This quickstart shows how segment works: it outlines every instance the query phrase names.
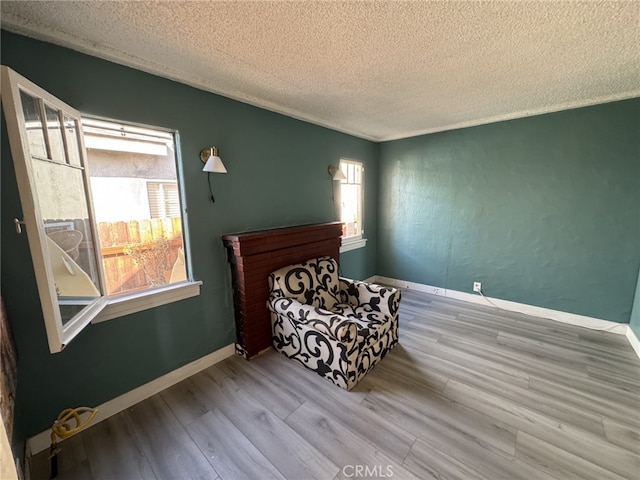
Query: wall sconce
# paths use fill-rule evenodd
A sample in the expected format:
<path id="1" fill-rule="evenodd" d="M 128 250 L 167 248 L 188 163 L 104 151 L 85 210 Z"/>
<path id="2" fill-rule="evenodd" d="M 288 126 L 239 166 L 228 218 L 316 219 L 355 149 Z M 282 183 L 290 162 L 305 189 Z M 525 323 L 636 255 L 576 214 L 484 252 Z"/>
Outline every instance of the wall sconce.
<path id="1" fill-rule="evenodd" d="M 214 146 L 209 149 L 205 149 L 200 152 L 200 157 L 201 161 L 205 164 L 203 168 L 203 172 L 222 173 L 228 173 L 221 159 L 218 154 L 219 153 L 218 148 Z"/>
<path id="2" fill-rule="evenodd" d="M 340 166 L 329 165 L 328 170 L 329 175 L 331 176 L 333 181 L 339 181 L 346 180 L 346 177 L 342 171 L 339 167 Z"/>
<path id="3" fill-rule="evenodd" d="M 221 159 L 218 154 L 218 149 L 214 146 L 209 149 L 205 149 L 200 152 L 200 158 L 201 162 L 205 164 L 202 171 L 207 172 L 208 176 L 208 182 L 212 203 L 216 202 L 213 195 L 211 182 L 210 173 L 228 173 Z"/>

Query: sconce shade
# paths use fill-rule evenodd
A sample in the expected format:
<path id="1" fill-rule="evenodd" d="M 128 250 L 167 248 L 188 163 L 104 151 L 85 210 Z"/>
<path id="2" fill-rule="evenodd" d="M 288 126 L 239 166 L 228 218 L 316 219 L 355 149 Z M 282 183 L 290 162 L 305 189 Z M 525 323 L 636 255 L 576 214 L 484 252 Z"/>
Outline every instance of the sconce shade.
<path id="1" fill-rule="evenodd" d="M 346 180 L 347 178 L 344 174 L 342 170 L 343 169 L 338 168 L 334 176 L 333 175 L 333 180 L 339 181 Z"/>
<path id="2" fill-rule="evenodd" d="M 328 168 L 329 175 L 332 176 L 332 180 L 336 181 L 340 181 L 348 179 L 346 177 L 339 166 L 337 167 L 331 164 Z"/>
<path id="3" fill-rule="evenodd" d="M 228 173 L 221 159 L 218 155 L 218 150 L 215 146 L 210 149 L 206 149 L 201 151 L 200 155 L 201 161 L 205 163 L 203 170 L 204 172 L 219 173 Z"/>

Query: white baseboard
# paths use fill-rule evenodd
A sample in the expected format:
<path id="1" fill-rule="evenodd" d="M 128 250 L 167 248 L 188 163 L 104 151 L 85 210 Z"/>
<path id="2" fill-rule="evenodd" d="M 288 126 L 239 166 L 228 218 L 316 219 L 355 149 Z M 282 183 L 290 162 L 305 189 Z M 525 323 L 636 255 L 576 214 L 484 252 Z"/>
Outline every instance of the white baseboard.
<path id="1" fill-rule="evenodd" d="M 546 318 L 560 322 L 608 332 L 625 336 L 640 359 L 640 342 L 628 325 L 590 317 L 514 302 L 492 298 L 488 298 L 492 305 L 483 296 L 376 275 L 363 280 L 368 283 L 382 283 L 401 288 L 409 289 L 483 305 L 497 307 L 506 310 Z M 173 385 L 235 354 L 235 344 L 230 344 L 203 357 L 166 374 L 98 406 L 98 412 L 92 424 L 100 422 Z M 46 430 L 28 439 L 26 451 L 28 456 L 34 455 L 50 447 L 50 430 Z"/>
<path id="2" fill-rule="evenodd" d="M 639 358 L 640 358 L 640 340 L 638 339 L 633 331 L 629 325 L 627 325 L 627 329 L 626 336 L 631 346 L 634 350 Z"/>
<path id="3" fill-rule="evenodd" d="M 376 275 L 374 278 L 374 283 L 382 283 L 390 285 L 395 287 L 402 288 L 419 291 L 430 294 L 437 295 L 446 296 L 447 290 L 443 288 L 431 286 L 423 284 L 417 283 Z"/>
<path id="4" fill-rule="evenodd" d="M 380 276 L 376 276 L 374 281 L 388 284 L 396 287 L 409 289 L 483 305 L 497 307 L 501 309 L 549 319 L 560 322 L 597 330 L 606 331 L 612 333 L 629 336 L 629 330 L 628 324 L 620 323 L 551 309 L 478 295 L 411 282 Z M 637 353 L 640 351 L 640 342 L 638 348 L 634 347 Z"/>
<path id="5" fill-rule="evenodd" d="M 98 411 L 92 422 L 93 425 L 110 417 L 128 408 L 145 399 L 150 397 L 179 382 L 235 354 L 235 344 L 230 344 L 209 354 L 121 395 L 110 400 L 98 406 Z M 50 447 L 50 430 L 46 430 L 28 439 L 26 447 L 27 456 L 32 456 Z"/>

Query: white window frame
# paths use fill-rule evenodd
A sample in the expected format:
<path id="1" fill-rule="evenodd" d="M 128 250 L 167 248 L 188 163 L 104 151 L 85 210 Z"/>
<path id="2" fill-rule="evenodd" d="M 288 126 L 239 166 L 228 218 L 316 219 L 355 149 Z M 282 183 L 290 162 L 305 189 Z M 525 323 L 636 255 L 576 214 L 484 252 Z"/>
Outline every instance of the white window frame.
<path id="1" fill-rule="evenodd" d="M 56 293 L 53 272 L 50 264 L 45 229 L 37 199 L 37 193 L 31 170 L 31 158 L 20 94 L 21 90 L 43 101 L 75 121 L 82 164 L 86 166 L 86 151 L 84 147 L 80 113 L 73 108 L 4 65 L 1 68 L 1 97 L 19 191 L 24 223 L 30 248 L 50 352 L 59 352 L 81 331 L 89 324 L 141 311 L 168 303 L 199 295 L 202 282 L 190 280 L 147 291 L 108 299 L 105 294 L 99 243 L 91 198 L 90 182 L 85 168 L 83 175 L 90 221 L 93 232 L 93 241 L 99 273 L 99 296 L 63 325 Z M 186 209 L 182 208 L 183 231 L 185 247 L 189 244 Z M 185 256 L 189 278 L 192 273 L 188 252 L 185 248 Z M 178 161 L 177 171 L 179 183 L 184 176 Z M 177 157 L 179 153 L 178 132 L 174 132 Z"/>
<path id="2" fill-rule="evenodd" d="M 365 247 L 368 240 L 364 236 L 365 232 L 364 217 L 365 205 L 364 207 L 365 189 L 365 170 L 364 163 L 359 161 L 344 158 L 340 160 L 339 166 L 346 178 L 347 174 L 347 169 L 348 165 L 352 165 L 359 166 L 361 170 L 361 174 L 359 207 L 360 215 L 360 233 L 357 235 L 342 237 L 340 252 L 341 253 Z M 341 215 L 342 207 L 342 192 L 341 190 L 339 197 L 340 201 L 339 210 Z M 348 180 L 340 180 L 340 189 L 342 190 L 342 185 L 347 184 Z M 344 221 L 342 216 L 340 221 Z"/>

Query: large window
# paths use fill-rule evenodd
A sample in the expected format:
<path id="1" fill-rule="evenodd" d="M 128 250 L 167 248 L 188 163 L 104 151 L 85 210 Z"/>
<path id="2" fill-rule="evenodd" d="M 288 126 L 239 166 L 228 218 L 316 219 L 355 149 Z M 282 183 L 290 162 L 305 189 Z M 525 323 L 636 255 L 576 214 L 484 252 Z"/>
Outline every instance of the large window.
<path id="1" fill-rule="evenodd" d="M 87 155 L 87 161 L 100 247 L 100 256 L 104 275 L 106 295 L 111 297 L 184 281 L 187 277 L 183 251 L 182 220 L 177 176 L 174 133 L 147 127 L 143 128 L 119 122 L 83 118 L 82 124 Z"/>
<path id="2" fill-rule="evenodd" d="M 340 168 L 345 177 L 340 184 L 340 219 L 343 224 L 343 230 L 342 251 L 346 251 L 354 248 L 358 248 L 365 245 L 366 241 L 363 239 L 364 231 L 363 221 L 364 187 L 364 167 L 362 163 L 355 161 L 342 159 L 340 162 Z"/>
<path id="3" fill-rule="evenodd" d="M 119 316 L 199 294 L 199 282 L 191 282 L 183 233 L 186 221 L 181 213 L 176 164 L 176 132 L 93 119 L 82 119 L 78 112 L 3 65 L 2 70 L 2 101 L 27 234 L 51 352 L 58 352 L 89 323 Z"/>

